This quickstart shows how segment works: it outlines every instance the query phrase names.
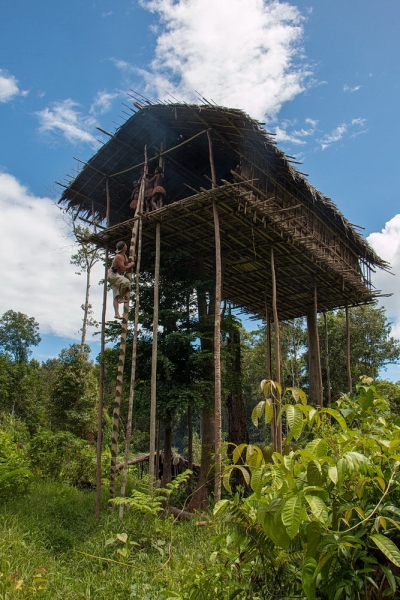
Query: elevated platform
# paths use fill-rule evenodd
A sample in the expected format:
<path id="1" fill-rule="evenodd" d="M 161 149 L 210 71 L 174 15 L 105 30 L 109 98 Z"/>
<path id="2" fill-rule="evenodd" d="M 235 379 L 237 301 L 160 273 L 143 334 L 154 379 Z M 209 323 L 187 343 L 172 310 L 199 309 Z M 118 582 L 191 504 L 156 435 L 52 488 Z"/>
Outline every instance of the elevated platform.
<path id="1" fill-rule="evenodd" d="M 284 320 L 305 315 L 308 307 L 313 301 L 313 282 L 318 286 L 318 310 L 327 310 L 347 305 L 356 305 L 373 301 L 379 294 L 371 289 L 368 279 L 362 274 L 357 262 L 346 263 L 333 247 L 321 247 L 319 236 L 305 231 L 298 206 L 282 211 L 273 198 L 265 200 L 259 200 L 250 188 L 250 183 L 243 182 L 236 184 L 226 184 L 212 190 L 206 190 L 143 216 L 142 252 L 148 254 L 154 252 L 155 224 L 161 222 L 161 254 L 169 250 L 188 249 L 194 258 L 198 253 L 203 256 L 206 273 L 213 276 L 215 253 L 212 202 L 217 201 L 220 220 L 223 262 L 223 298 L 241 307 L 246 312 L 265 318 L 267 305 L 271 313 L 272 301 L 270 254 L 272 244 L 274 249 L 277 286 L 277 302 L 279 318 Z M 90 236 L 90 241 L 101 247 L 108 248 L 113 251 L 118 240 L 129 241 L 135 219 L 131 219 Z"/>

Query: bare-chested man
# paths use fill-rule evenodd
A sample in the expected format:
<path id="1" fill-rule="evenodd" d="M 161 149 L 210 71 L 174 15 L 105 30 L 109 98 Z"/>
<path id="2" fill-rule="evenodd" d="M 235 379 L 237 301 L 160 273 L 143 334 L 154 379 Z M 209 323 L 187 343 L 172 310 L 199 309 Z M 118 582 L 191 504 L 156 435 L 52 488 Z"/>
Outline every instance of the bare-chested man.
<path id="1" fill-rule="evenodd" d="M 127 300 L 126 296 L 128 293 L 128 299 L 131 286 L 130 280 L 121 273 L 130 270 L 134 265 L 135 261 L 129 261 L 127 255 L 126 257 L 127 246 L 124 241 L 119 241 L 116 246 L 116 254 L 114 258 L 110 270 L 109 268 L 107 279 L 112 288 L 114 297 L 113 303 L 115 314 L 115 318 L 120 319 L 124 318 L 119 313 L 119 304 L 123 303 Z"/>

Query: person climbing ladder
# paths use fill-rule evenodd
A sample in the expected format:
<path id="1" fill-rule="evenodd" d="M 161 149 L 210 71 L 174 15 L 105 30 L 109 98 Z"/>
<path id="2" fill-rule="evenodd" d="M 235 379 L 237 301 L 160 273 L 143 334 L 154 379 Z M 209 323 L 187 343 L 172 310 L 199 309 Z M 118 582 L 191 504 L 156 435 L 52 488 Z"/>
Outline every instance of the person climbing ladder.
<path id="1" fill-rule="evenodd" d="M 107 279 L 110 284 L 113 291 L 113 303 L 116 319 L 120 319 L 124 318 L 119 313 L 119 304 L 126 302 L 129 298 L 129 294 L 131 287 L 131 283 L 129 279 L 122 274 L 133 268 L 135 263 L 135 256 L 133 261 L 129 261 L 126 255 L 127 249 L 127 244 L 123 241 L 119 241 L 116 246 L 116 254 L 113 260 L 111 267 L 108 272 Z"/>

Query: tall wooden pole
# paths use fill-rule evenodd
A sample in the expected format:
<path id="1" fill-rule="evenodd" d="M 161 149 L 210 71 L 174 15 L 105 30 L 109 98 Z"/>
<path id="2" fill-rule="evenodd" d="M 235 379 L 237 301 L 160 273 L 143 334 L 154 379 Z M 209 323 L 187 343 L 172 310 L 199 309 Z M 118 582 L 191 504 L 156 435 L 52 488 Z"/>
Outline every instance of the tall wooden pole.
<path id="1" fill-rule="evenodd" d="M 105 255 L 105 267 L 103 289 L 103 302 L 102 309 L 101 332 L 100 368 L 99 371 L 99 393 L 98 414 L 97 437 L 96 466 L 96 498 L 95 515 L 97 520 L 99 519 L 101 506 L 101 486 L 102 464 L 101 460 L 102 450 L 102 433 L 103 415 L 104 393 L 104 376 L 105 372 L 104 365 L 105 337 L 106 310 L 107 304 L 107 287 L 108 259 L 109 255 L 108 248 L 106 248 Z M 106 226 L 108 229 L 110 222 L 110 204 L 109 181 L 106 177 Z"/>
<path id="2" fill-rule="evenodd" d="M 307 323 L 309 350 L 309 389 L 310 401 L 314 404 L 322 406 L 323 404 L 323 393 L 322 376 L 320 354 L 317 315 L 317 291 L 316 284 L 314 281 L 313 298 L 313 303 L 308 307 L 307 316 Z"/>
<path id="3" fill-rule="evenodd" d="M 277 305 L 277 299 L 276 278 L 274 256 L 274 249 L 271 245 L 271 273 L 272 281 L 273 303 L 273 316 L 274 322 L 275 344 L 276 381 L 281 385 L 281 370 L 280 347 L 280 336 L 278 316 Z M 278 453 L 282 453 L 282 419 L 276 425 L 276 450 Z M 281 395 L 278 389 L 276 391 L 276 402 L 273 410 L 276 416 L 281 407 Z"/>
<path id="4" fill-rule="evenodd" d="M 267 378 L 272 381 L 272 355 L 271 332 L 271 324 L 270 313 L 267 306 L 266 309 L 266 341 L 267 363 Z"/>
<path id="5" fill-rule="evenodd" d="M 160 223 L 156 222 L 156 252 L 155 261 L 154 284 L 153 328 L 152 352 L 151 373 L 151 390 L 150 413 L 150 437 L 149 460 L 149 472 L 150 484 L 153 485 L 155 476 L 155 466 L 154 462 L 155 450 L 156 416 L 156 388 L 157 366 L 157 353 L 158 331 L 159 296 L 159 281 L 160 259 Z"/>
<path id="6" fill-rule="evenodd" d="M 219 218 L 217 204 L 213 199 L 213 210 L 215 241 L 215 269 L 216 273 L 215 296 L 214 340 L 214 349 L 215 403 L 215 468 L 214 499 L 215 503 L 221 499 L 221 451 L 222 429 L 221 387 L 221 308 L 222 286 L 222 270 L 221 247 Z M 209 157 L 211 170 L 212 188 L 216 187 L 216 175 L 211 135 L 208 129 L 207 134 L 209 146 Z"/>
<path id="7" fill-rule="evenodd" d="M 348 387 L 350 394 L 352 391 L 352 385 L 351 362 L 351 344 L 350 323 L 350 319 L 348 306 L 347 304 L 345 309 L 346 323 L 346 361 L 347 369 Z"/>
<path id="8" fill-rule="evenodd" d="M 120 416 L 120 411 L 123 383 L 123 378 L 126 350 L 126 343 L 128 327 L 129 301 L 129 297 L 124 305 L 123 318 L 121 328 L 121 334 L 119 358 L 113 415 L 113 422 L 111 446 L 110 490 L 110 497 L 114 499 L 115 493 L 117 456 L 118 448 L 118 436 Z M 139 225 L 139 219 L 135 219 L 132 231 L 129 256 L 131 261 L 134 257 Z M 145 158 L 144 175 L 141 182 L 138 205 L 136 209 L 135 216 L 139 213 L 138 208 L 143 205 L 145 177 L 147 173 L 147 147 L 144 148 Z M 131 280 L 131 274 L 127 275 Z"/>
<path id="9" fill-rule="evenodd" d="M 103 415 L 104 393 L 104 361 L 105 339 L 106 308 L 107 302 L 107 284 L 108 262 L 108 249 L 106 249 L 105 256 L 105 269 L 103 289 L 103 304 L 102 309 L 101 332 L 100 368 L 99 371 L 99 392 L 98 413 L 97 436 L 96 474 L 96 503 L 95 514 L 97 521 L 100 517 L 101 497 L 101 483 L 102 465 L 101 461 L 102 449 L 102 433 Z"/>
<path id="10" fill-rule="evenodd" d="M 132 431 L 132 420 L 134 396 L 135 384 L 138 335 L 140 298 L 140 269 L 142 242 L 142 217 L 139 218 L 138 243 L 136 268 L 135 287 L 135 307 L 134 324 L 131 369 L 130 389 L 126 432 L 124 462 L 121 486 L 121 497 L 125 497 L 126 487 L 128 472 L 128 464 Z M 119 508 L 119 517 L 123 518 L 124 506 L 122 503 Z M 141 213 L 141 206 L 139 211 Z"/>
<path id="11" fill-rule="evenodd" d="M 271 331 L 271 324 L 270 313 L 266 304 L 266 344 L 267 366 L 267 377 L 269 380 L 273 380 L 272 369 L 272 354 Z M 277 445 L 277 414 L 276 407 L 274 407 L 273 414 L 271 422 L 271 444 L 274 449 Z"/>
<path id="12" fill-rule="evenodd" d="M 331 404 L 331 386 L 330 375 L 329 344 L 328 329 L 327 316 L 325 310 L 323 314 L 324 316 L 325 338 L 326 372 L 326 376 L 327 398 L 327 404 L 329 408 Z"/>
<path id="13" fill-rule="evenodd" d="M 191 470 L 193 469 L 193 428 L 192 407 L 189 403 L 187 413 L 188 437 L 188 469 Z M 187 318 L 188 349 L 188 360 L 190 353 L 190 347 L 191 345 L 189 337 L 190 331 L 190 294 L 188 291 L 187 296 L 187 302 L 186 306 Z M 190 483 L 192 483 L 193 475 L 190 475 Z"/>

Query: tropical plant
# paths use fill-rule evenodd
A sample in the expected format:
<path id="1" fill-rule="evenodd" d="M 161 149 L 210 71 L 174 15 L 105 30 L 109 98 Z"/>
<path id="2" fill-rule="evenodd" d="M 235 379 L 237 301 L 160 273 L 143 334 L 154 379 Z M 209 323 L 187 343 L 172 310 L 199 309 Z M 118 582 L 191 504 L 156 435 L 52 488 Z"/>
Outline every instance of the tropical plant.
<path id="1" fill-rule="evenodd" d="M 131 510 L 140 512 L 144 514 L 150 514 L 156 517 L 161 512 L 168 508 L 170 500 L 172 494 L 177 491 L 179 487 L 188 481 L 192 471 L 188 469 L 179 474 L 171 482 L 167 483 L 165 487 L 155 488 L 149 493 L 138 490 L 133 490 L 131 497 L 118 497 L 110 500 L 110 504 L 130 506 Z"/>
<path id="2" fill-rule="evenodd" d="M 400 552 L 398 546 L 400 535 L 400 511 L 398 507 L 400 478 L 400 420 L 391 415 L 388 402 L 378 394 L 370 378 L 362 377 L 355 394 L 343 396 L 330 408 L 320 408 L 308 405 L 304 394 L 294 388 L 290 390 L 292 398 L 282 405 L 278 418 L 286 417 L 288 432 L 282 454 L 251 445 L 238 445 L 233 452 L 233 463 L 226 468 L 223 477 L 226 490 L 230 490 L 229 480 L 234 470 L 239 469 L 253 492 L 246 498 L 235 497 L 222 500 L 216 504 L 214 512 L 229 529 L 224 548 L 229 550 L 230 556 L 221 559 L 236 564 L 239 571 L 250 569 L 255 593 L 264 598 L 296 595 L 311 600 L 377 599 L 396 596 L 399 583 Z M 263 409 L 267 415 L 270 402 L 266 398 Z"/>
<path id="3" fill-rule="evenodd" d="M 26 490 L 27 486 L 31 479 L 32 475 L 29 469 L 29 464 L 24 450 L 21 444 L 15 442 L 10 434 L 0 430 L 0 500 L 17 494 Z"/>

